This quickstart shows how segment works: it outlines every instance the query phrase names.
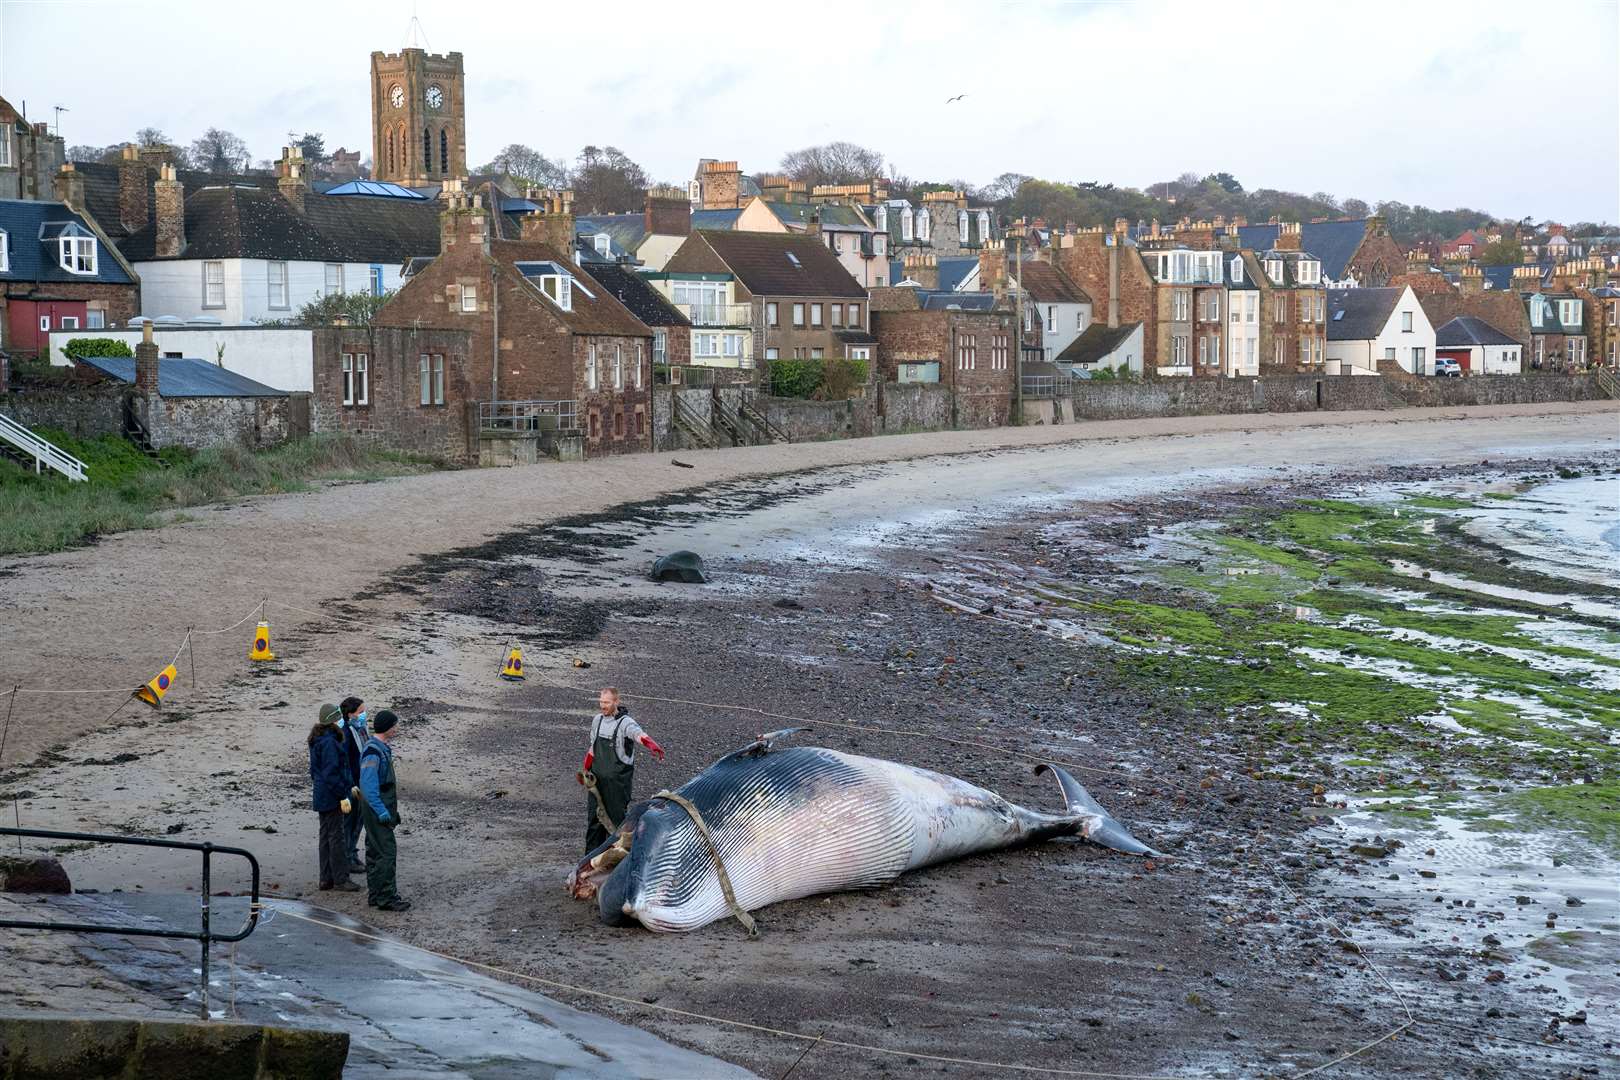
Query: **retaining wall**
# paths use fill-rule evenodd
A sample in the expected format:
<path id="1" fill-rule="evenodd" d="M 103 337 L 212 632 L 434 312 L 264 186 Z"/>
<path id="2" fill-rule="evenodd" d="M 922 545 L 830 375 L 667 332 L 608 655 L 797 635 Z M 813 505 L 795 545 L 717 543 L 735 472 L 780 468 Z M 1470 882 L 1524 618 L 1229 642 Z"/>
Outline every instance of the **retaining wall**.
<path id="1" fill-rule="evenodd" d="M 0 411 L 16 422 L 32 429 L 44 427 L 62 430 L 78 439 L 88 439 L 106 435 L 120 435 L 122 431 L 122 398 L 129 388 L 126 384 L 102 384 L 98 385 L 30 386 L 14 389 L 8 394 L 0 395 Z"/>

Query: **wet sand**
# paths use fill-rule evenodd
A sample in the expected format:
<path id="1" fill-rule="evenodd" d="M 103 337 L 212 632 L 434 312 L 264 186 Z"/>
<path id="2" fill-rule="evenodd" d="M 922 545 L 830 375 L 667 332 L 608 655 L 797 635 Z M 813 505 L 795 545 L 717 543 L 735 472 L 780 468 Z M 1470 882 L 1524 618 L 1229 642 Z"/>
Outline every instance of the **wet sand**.
<path id="1" fill-rule="evenodd" d="M 1101 512 L 1233 487 L 1273 498 L 1394 463 L 1577 457 L 1614 449 L 1614 411 L 1578 411 L 1321 427 L 1265 416 L 1153 437 L 1137 429 L 1042 447 L 977 449 L 970 438 L 899 440 L 680 456 L 698 469 L 670 469 L 666 457 L 414 479 L 243 504 L 201 521 L 7 567 L 4 634 L 7 680 L 120 685 L 170 651 L 188 623 L 231 623 L 264 593 L 307 608 L 332 599 L 349 623 L 277 618 L 277 664 L 245 672 L 245 641 L 207 639 L 198 646 L 199 688 L 184 685 L 162 714 L 124 712 L 110 735 L 97 728 L 103 710 L 30 702 L 3 771 L 29 824 L 207 836 L 254 847 L 285 894 L 313 887 L 302 743 L 317 704 L 352 692 L 402 712 L 402 886 L 418 907 L 386 924 L 408 940 L 669 1006 L 896 1049 L 1080 1070 L 1283 1073 L 1320 1063 L 1390 1029 L 1402 1016 L 1391 995 L 1259 866 L 1297 849 L 1299 797 L 1242 781 L 1233 747 L 1190 747 L 1149 702 L 1120 693 L 1070 643 L 1010 637 L 997 621 L 951 615 L 914 581 L 960 556 L 1028 557 L 1020 521 L 1076 499 Z M 1174 857 L 1153 866 L 1074 843 L 1053 844 L 930 870 L 873 893 L 801 901 L 764 910 L 760 941 L 725 923 L 681 939 L 608 929 L 560 889 L 586 823 L 572 773 L 580 757 L 591 689 L 611 680 L 635 694 L 768 708 L 781 714 L 911 727 L 1021 749 L 1033 727 L 1068 731 L 1075 759 L 1123 769 L 1130 778 L 1083 778 L 1107 808 Z M 1008 755 L 907 737 L 824 729 L 816 742 L 954 772 L 1032 807 L 1056 807 L 1057 792 Z M 646 701 L 636 709 L 671 754 L 668 764 L 644 766 L 637 789 L 674 786 L 769 723 L 718 708 Z M 1399 1039 L 1343 1067 L 1339 1075 L 1444 1075 L 1465 1048 L 1490 1075 L 1521 1075 L 1514 1042 L 1484 1049 L 1435 1029 Z M 803 1045 L 582 998 L 570 1003 L 605 1011 L 767 1074 L 781 1075 Z M 179 863 L 87 851 L 67 856 L 81 887 L 183 887 Z M 703 551 L 720 577 L 695 595 L 642 580 L 650 556 L 673 545 Z M 805 1076 L 917 1071 L 921 1063 L 819 1046 L 796 1071 Z M 532 677 L 519 687 L 495 679 L 502 644 L 522 641 Z M 827 468 L 776 479 L 741 479 L 671 498 L 662 488 L 794 466 Z M 882 449 L 965 455 L 883 464 L 857 460 Z M 1579 1068 L 1587 1059 L 1556 1048 L 1543 1075 Z M 1053 438 L 1049 430 L 1009 432 L 1014 442 Z M 980 1075 L 980 1067 L 928 1065 L 954 1075 Z"/>

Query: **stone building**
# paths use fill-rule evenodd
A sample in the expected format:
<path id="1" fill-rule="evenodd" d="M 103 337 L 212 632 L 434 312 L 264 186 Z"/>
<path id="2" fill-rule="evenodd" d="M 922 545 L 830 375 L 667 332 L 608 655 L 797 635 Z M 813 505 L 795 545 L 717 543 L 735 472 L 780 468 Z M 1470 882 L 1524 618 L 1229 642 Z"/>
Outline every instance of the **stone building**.
<path id="1" fill-rule="evenodd" d="M 64 140 L 60 136 L 51 134 L 46 123 L 30 121 L 4 98 L 0 96 L 0 199 L 47 200 L 53 198 L 53 179 L 65 160 Z"/>
<path id="2" fill-rule="evenodd" d="M 314 391 L 311 395 L 312 426 L 315 432 L 341 432 L 365 437 L 392 448 L 460 463 L 477 459 L 477 388 L 469 375 L 472 334 L 468 331 L 409 327 L 331 327 L 312 330 Z"/>
<path id="3" fill-rule="evenodd" d="M 1386 222 L 1380 216 L 1362 219 L 1346 219 L 1290 224 L 1299 237 L 1298 250 L 1310 251 L 1321 262 L 1327 287 L 1383 287 L 1407 270 L 1406 255 L 1389 234 Z M 1262 252 L 1276 248 L 1285 223 L 1275 219 L 1265 224 L 1238 226 L 1239 247 Z"/>
<path id="4" fill-rule="evenodd" d="M 950 427 L 963 428 L 1000 426 L 1008 423 L 1015 394 L 1017 333 L 1016 315 L 1005 302 L 998 304 L 990 294 L 941 293 L 907 287 L 890 287 L 874 293 L 873 302 L 883 305 L 871 316 L 882 382 L 936 382 L 949 391 Z"/>
<path id="5" fill-rule="evenodd" d="M 520 240 L 493 239 L 491 213 L 479 196 L 466 194 L 451 180 L 440 217 L 440 255 L 412 273 L 372 322 L 374 326 L 404 329 L 420 327 L 467 331 L 471 342 L 467 369 L 470 402 L 547 402 L 573 418 L 589 455 L 651 449 L 651 366 L 655 334 L 607 289 L 589 277 L 570 257 L 575 225 L 565 197 L 554 192 L 539 211 L 522 218 Z"/>
<path id="6" fill-rule="evenodd" d="M 1322 372 L 1325 364 L 1327 303 L 1322 262 L 1313 253 L 1300 250 L 1300 226 L 1286 223 L 1277 231 L 1277 247 L 1261 252 L 1245 250 L 1236 253 L 1247 282 L 1253 285 L 1258 294 L 1258 328 L 1257 353 L 1259 374 L 1282 374 Z M 1243 318 L 1247 319 L 1247 296 Z"/>
<path id="7" fill-rule="evenodd" d="M 441 185 L 446 179 L 467 177 L 465 130 L 465 84 L 462 53 L 430 54 L 419 48 L 406 48 L 396 55 L 377 51 L 371 53 L 372 179 L 409 186 Z"/>

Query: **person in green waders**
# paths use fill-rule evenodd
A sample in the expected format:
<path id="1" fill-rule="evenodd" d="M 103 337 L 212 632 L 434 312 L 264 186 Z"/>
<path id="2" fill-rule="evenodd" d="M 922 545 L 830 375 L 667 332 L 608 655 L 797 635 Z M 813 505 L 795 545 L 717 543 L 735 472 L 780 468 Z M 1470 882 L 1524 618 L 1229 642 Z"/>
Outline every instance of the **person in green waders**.
<path id="1" fill-rule="evenodd" d="M 410 909 L 411 903 L 398 895 L 396 880 L 396 851 L 395 830 L 400 821 L 397 799 L 396 777 L 391 744 L 398 732 L 398 716 L 389 710 L 382 710 L 374 720 L 371 737 L 360 756 L 360 784 L 366 841 L 366 872 L 369 905 L 384 911 L 404 912 Z"/>
<path id="2" fill-rule="evenodd" d="M 593 850 L 608 840 L 610 829 L 600 820 L 599 809 L 615 827 L 623 820 L 632 798 L 636 745 L 644 746 L 661 763 L 665 752 L 635 721 L 621 702 L 616 688 L 609 687 L 601 690 L 599 696 L 599 712 L 593 719 L 589 748 L 575 780 L 587 787 L 587 817 L 586 852 Z"/>

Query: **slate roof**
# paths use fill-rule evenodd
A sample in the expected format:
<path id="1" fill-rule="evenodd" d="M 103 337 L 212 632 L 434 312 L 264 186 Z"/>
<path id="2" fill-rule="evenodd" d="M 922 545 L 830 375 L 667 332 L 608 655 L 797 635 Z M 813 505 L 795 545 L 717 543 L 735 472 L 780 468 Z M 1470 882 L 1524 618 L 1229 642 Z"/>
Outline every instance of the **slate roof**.
<path id="1" fill-rule="evenodd" d="M 1094 363 L 1118 349 L 1142 324 L 1138 322 L 1125 323 L 1118 327 L 1110 328 L 1103 324 L 1094 322 L 1053 359 L 1055 364 L 1072 366 Z"/>
<path id="2" fill-rule="evenodd" d="M 1090 296 L 1058 268 L 1048 263 L 1031 259 L 1025 259 L 1011 270 L 1015 281 L 1021 276 L 1022 286 L 1026 294 L 1037 303 L 1062 303 L 1069 304 L 1092 303 Z"/>
<path id="3" fill-rule="evenodd" d="M 691 215 L 691 226 L 693 230 L 727 230 L 734 229 L 742 209 L 694 209 Z"/>
<path id="4" fill-rule="evenodd" d="M 878 340 L 876 336 L 867 331 L 858 328 L 835 331 L 835 336 L 842 342 L 849 344 L 876 344 Z"/>
<path id="5" fill-rule="evenodd" d="M 1367 227 L 1366 219 L 1301 224 L 1301 248 L 1313 254 L 1322 261 L 1324 276 L 1337 280 L 1344 278 L 1346 267 L 1365 238 Z M 1275 248 L 1280 226 L 1273 224 L 1239 226 L 1238 232 L 1241 247 L 1262 251 Z"/>
<path id="6" fill-rule="evenodd" d="M 651 334 L 649 327 L 635 316 L 609 289 L 603 287 L 562 253 L 549 245 L 536 241 L 501 240 L 490 242 L 490 256 L 520 278 L 524 276 L 514 265 L 519 262 L 553 262 L 568 270 L 575 279 L 576 286 L 571 292 L 571 310 L 565 312 L 541 292 L 538 282 L 530 282 L 535 302 L 546 307 L 575 333 L 647 337 Z M 503 306 L 503 320 L 507 317 Z"/>
<path id="7" fill-rule="evenodd" d="M 1515 340 L 1483 320 L 1470 316 L 1457 316 L 1436 330 L 1436 347 L 1456 347 L 1476 345 L 1507 346 L 1520 344 Z"/>
<path id="8" fill-rule="evenodd" d="M 939 272 L 939 289 L 947 291 L 955 290 L 970 273 L 978 267 L 978 259 L 975 255 L 964 257 L 944 257 L 937 260 Z"/>
<path id="9" fill-rule="evenodd" d="M 122 250 L 121 238 L 128 234 L 122 227 L 119 208 L 119 165 L 98 162 L 75 162 L 75 169 L 83 179 L 85 192 L 85 209 L 108 235 L 119 241 Z M 248 186 L 276 190 L 277 177 L 267 174 L 224 175 L 194 170 L 179 170 L 177 176 L 187 196 L 204 187 L 227 185 Z M 156 204 L 151 191 L 157 178 L 154 170 L 146 170 L 148 216 Z"/>
<path id="10" fill-rule="evenodd" d="M 807 228 L 814 213 L 817 217 L 822 228 L 834 231 L 854 231 L 867 233 L 876 231 L 862 216 L 859 210 L 851 206 L 840 204 L 825 205 L 766 201 L 765 205 L 780 221 L 791 227 Z"/>
<path id="11" fill-rule="evenodd" d="M 937 292 L 922 292 L 919 296 L 921 309 L 934 311 L 956 309 L 967 311 L 990 311 L 995 309 L 995 295 L 987 292 L 973 293 L 964 293 L 939 291 Z"/>
<path id="12" fill-rule="evenodd" d="M 689 326 L 689 320 L 640 274 L 624 265 L 601 263 L 584 268 L 587 275 L 621 303 L 644 324 L 654 327 Z"/>
<path id="13" fill-rule="evenodd" d="M 1330 341 L 1353 340 L 1369 340 L 1377 337 L 1387 324 L 1396 305 L 1405 290 L 1401 288 L 1383 288 L 1327 289 L 1328 306 L 1327 337 Z"/>
<path id="14" fill-rule="evenodd" d="M 185 200 L 186 245 L 178 258 L 184 260 L 247 258 L 295 261 L 350 262 L 400 265 L 415 256 L 437 254 L 439 247 L 438 207 L 435 202 L 386 197 L 306 195 L 301 215 L 277 192 L 254 187 L 222 186 L 200 189 Z M 157 261 L 155 227 L 150 225 L 122 241 L 120 248 L 130 261 Z"/>
<path id="15" fill-rule="evenodd" d="M 1248 290 L 1258 290 L 1260 286 L 1260 278 L 1265 270 L 1252 251 L 1242 251 L 1236 256 L 1240 259 L 1243 272 L 1241 279 L 1234 279 L 1231 270 L 1232 259 L 1228 258 L 1224 270 L 1228 289 L 1241 291 Z"/>
<path id="16" fill-rule="evenodd" d="M 61 267 L 56 239 L 44 240 L 44 234 L 59 235 L 65 227 L 75 229 L 88 236 L 95 236 L 85 219 L 60 202 L 25 200 L 0 200 L 0 228 L 7 236 L 8 269 L 0 273 L 0 281 L 67 283 L 95 283 L 132 284 L 133 279 L 97 236 L 97 272 L 93 275 L 71 273 Z"/>
<path id="17" fill-rule="evenodd" d="M 275 389 L 208 361 L 189 358 L 163 358 L 158 361 L 158 391 L 161 396 L 174 398 L 195 397 L 286 397 L 288 392 Z M 133 357 L 105 357 L 83 358 L 74 357 L 77 363 L 91 367 L 123 382 L 134 384 L 136 361 Z"/>
<path id="18" fill-rule="evenodd" d="M 783 234 L 705 230 L 694 235 L 700 236 L 748 291 L 757 296 L 821 296 L 866 298 L 867 293 L 819 238 L 803 234 Z M 665 270 L 678 269 L 675 259 Z"/>
<path id="19" fill-rule="evenodd" d="M 622 214 L 586 215 L 575 218 L 576 235 L 591 237 L 604 232 L 610 236 L 616 254 L 633 255 L 646 235 L 644 213 Z M 592 246 L 588 240 L 586 246 Z"/>
<path id="20" fill-rule="evenodd" d="M 1480 268 L 1484 279 L 1492 290 L 1512 291 L 1514 284 L 1514 265 L 1497 265 L 1495 266 L 1484 266 Z"/>

